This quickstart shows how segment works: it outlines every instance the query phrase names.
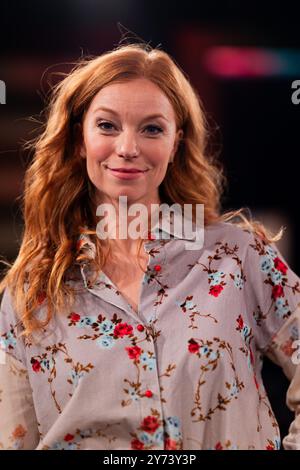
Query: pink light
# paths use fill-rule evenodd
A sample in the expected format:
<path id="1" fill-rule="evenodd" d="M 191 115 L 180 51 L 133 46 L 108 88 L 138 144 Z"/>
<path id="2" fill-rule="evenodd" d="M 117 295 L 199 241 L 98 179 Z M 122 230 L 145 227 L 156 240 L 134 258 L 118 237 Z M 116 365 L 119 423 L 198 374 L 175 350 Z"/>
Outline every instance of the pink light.
<path id="1" fill-rule="evenodd" d="M 255 77 L 273 75 L 279 72 L 282 67 L 282 63 L 279 57 L 273 52 L 267 50 L 254 48 L 242 48 L 222 46 L 223 47 L 214 47 L 209 49 L 204 58 L 205 65 L 211 74 L 227 77 Z"/>

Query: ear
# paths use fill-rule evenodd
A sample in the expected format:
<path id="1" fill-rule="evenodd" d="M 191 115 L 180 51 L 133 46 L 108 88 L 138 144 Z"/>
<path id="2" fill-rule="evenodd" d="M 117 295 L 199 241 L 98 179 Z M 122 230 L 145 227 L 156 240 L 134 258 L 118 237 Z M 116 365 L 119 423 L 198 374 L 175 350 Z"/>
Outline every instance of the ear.
<path id="1" fill-rule="evenodd" d="M 75 146 L 81 158 L 85 159 L 86 157 L 86 148 L 84 143 L 83 136 L 82 124 L 80 123 L 76 123 L 74 128 L 75 140 Z"/>
<path id="2" fill-rule="evenodd" d="M 171 156 L 170 161 L 173 161 L 175 155 L 178 149 L 179 144 L 183 137 L 184 133 L 182 129 L 179 129 L 176 134 L 173 150 Z"/>

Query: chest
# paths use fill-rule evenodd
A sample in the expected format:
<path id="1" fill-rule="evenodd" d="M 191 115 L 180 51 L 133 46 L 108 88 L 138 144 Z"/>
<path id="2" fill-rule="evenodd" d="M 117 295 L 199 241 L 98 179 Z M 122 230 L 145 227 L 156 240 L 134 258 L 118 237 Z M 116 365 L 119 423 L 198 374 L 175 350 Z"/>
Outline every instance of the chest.
<path id="1" fill-rule="evenodd" d="M 136 313 L 138 313 L 138 308 L 140 295 L 141 285 L 143 277 L 143 274 L 138 273 L 130 279 L 125 280 L 122 282 L 115 283 L 116 287 L 117 287 L 121 294 L 125 299 L 131 306 Z"/>
<path id="2" fill-rule="evenodd" d="M 131 306 L 136 313 L 138 313 L 139 302 L 142 284 L 143 277 L 147 267 L 147 260 L 145 259 L 141 264 L 144 270 L 144 271 L 138 266 L 134 266 L 133 264 L 128 266 L 124 265 L 123 267 L 119 266 L 116 270 L 116 267 L 110 264 L 106 265 L 104 271 L 105 273 L 113 283 L 117 289 L 124 298 Z"/>

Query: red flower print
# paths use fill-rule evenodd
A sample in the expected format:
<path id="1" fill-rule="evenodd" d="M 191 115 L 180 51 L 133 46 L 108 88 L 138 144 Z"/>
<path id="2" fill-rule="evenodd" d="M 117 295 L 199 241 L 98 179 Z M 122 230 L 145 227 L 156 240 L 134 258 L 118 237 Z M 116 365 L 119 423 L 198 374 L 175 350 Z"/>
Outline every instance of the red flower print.
<path id="1" fill-rule="evenodd" d="M 123 336 L 128 335 L 132 334 L 133 330 L 132 326 L 127 324 L 128 323 L 121 323 L 117 325 L 116 326 L 114 330 L 114 336 L 119 337 L 125 337 Z"/>
<path id="2" fill-rule="evenodd" d="M 223 290 L 223 286 L 219 284 L 220 285 L 211 286 L 209 292 L 209 294 L 214 296 L 217 297 L 218 297 L 218 296 L 221 292 Z"/>
<path id="3" fill-rule="evenodd" d="M 237 328 L 240 332 L 243 329 L 244 325 L 243 319 L 241 315 L 239 315 L 239 317 L 237 319 Z"/>
<path id="4" fill-rule="evenodd" d="M 177 445 L 176 441 L 173 440 L 169 438 L 166 438 L 165 441 L 165 450 L 177 450 Z"/>
<path id="5" fill-rule="evenodd" d="M 136 346 L 132 347 L 127 347 L 125 348 L 128 353 L 129 358 L 134 360 L 139 358 L 140 354 L 141 354 L 142 350 L 140 347 Z"/>
<path id="6" fill-rule="evenodd" d="M 272 291 L 272 295 L 273 299 L 278 299 L 276 298 L 282 297 L 284 296 L 283 287 L 280 285 L 274 285 Z"/>
<path id="7" fill-rule="evenodd" d="M 266 450 L 274 450 L 275 448 L 274 444 L 272 443 L 271 443 L 266 446 Z"/>
<path id="8" fill-rule="evenodd" d="M 194 353 L 194 354 L 198 352 L 200 347 L 199 344 L 193 341 L 192 340 L 189 344 L 188 349 L 190 353 Z"/>
<path id="9" fill-rule="evenodd" d="M 31 360 L 32 368 L 34 372 L 38 372 L 42 369 L 41 368 L 40 362 L 32 358 Z"/>
<path id="10" fill-rule="evenodd" d="M 131 442 L 131 448 L 135 450 L 142 450 L 144 448 L 144 444 L 140 441 L 137 439 L 133 439 Z"/>
<path id="11" fill-rule="evenodd" d="M 25 428 L 21 425 L 21 424 L 17 426 L 12 433 L 13 438 L 17 439 L 25 436 L 27 432 Z"/>
<path id="12" fill-rule="evenodd" d="M 281 345 L 280 349 L 284 352 L 285 355 L 289 357 L 292 356 L 292 355 L 295 350 L 292 346 L 293 342 L 293 338 L 289 338 L 285 343 Z"/>
<path id="13" fill-rule="evenodd" d="M 74 439 L 74 435 L 70 434 L 66 434 L 64 438 L 64 441 L 68 442 Z"/>
<path id="14" fill-rule="evenodd" d="M 73 311 L 70 315 L 70 320 L 74 322 L 78 322 L 80 319 L 81 318 L 80 315 L 74 312 Z"/>
<path id="15" fill-rule="evenodd" d="M 215 445 L 215 450 L 223 450 L 222 444 L 219 442 Z"/>
<path id="16" fill-rule="evenodd" d="M 279 259 L 281 258 L 276 257 L 274 260 L 274 264 L 275 268 L 279 271 L 284 275 L 286 275 L 288 267 Z"/>
<path id="17" fill-rule="evenodd" d="M 159 425 L 158 419 L 156 417 L 152 416 L 147 416 L 143 421 L 141 427 L 142 430 L 146 432 L 153 433 L 158 429 Z"/>

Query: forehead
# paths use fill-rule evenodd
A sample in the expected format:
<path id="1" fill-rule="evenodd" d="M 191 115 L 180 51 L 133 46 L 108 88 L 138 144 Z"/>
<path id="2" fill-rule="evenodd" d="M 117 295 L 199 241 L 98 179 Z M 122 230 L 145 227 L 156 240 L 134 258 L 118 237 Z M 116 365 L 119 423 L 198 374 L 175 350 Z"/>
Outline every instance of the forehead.
<path id="1" fill-rule="evenodd" d="M 119 113 L 123 113 L 129 110 L 138 111 L 141 113 L 163 113 L 170 119 L 175 117 L 173 108 L 169 100 L 163 91 L 155 84 L 149 80 L 141 78 L 122 83 L 113 83 L 108 85 L 103 88 L 96 94 L 91 103 L 88 111 L 92 113 L 100 106 L 104 106 L 114 110 Z"/>

